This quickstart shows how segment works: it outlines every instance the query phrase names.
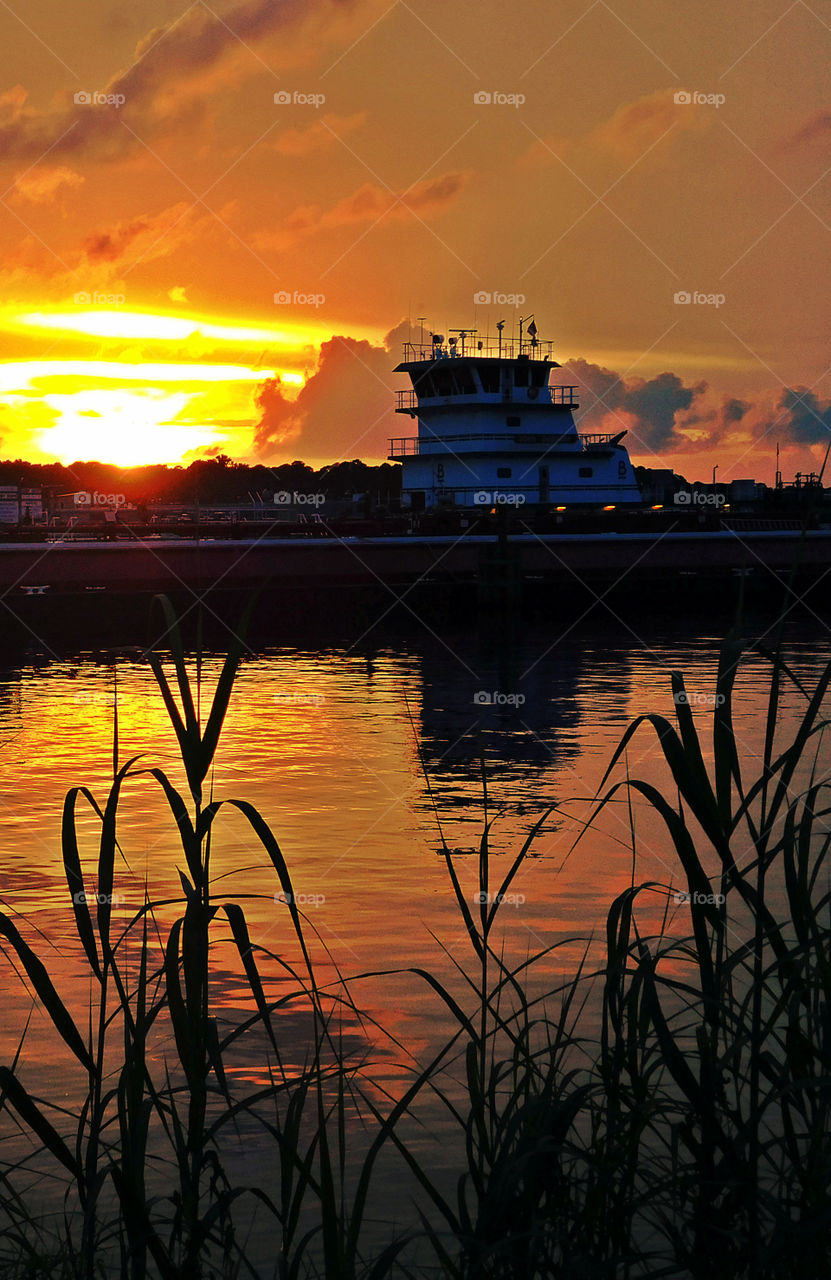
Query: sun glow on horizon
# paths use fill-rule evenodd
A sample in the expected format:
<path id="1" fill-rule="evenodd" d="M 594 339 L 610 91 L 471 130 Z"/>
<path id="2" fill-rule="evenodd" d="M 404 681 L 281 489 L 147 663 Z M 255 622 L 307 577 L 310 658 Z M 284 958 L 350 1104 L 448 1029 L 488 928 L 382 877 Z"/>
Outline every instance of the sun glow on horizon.
<path id="1" fill-rule="evenodd" d="M 26 311 L 0 306 L 0 329 L 34 337 L 39 329 L 56 335 L 64 350 L 51 355 L 56 343 L 51 340 L 44 356 L 0 361 L 0 435 L 18 439 L 22 452 L 67 463 L 82 457 L 127 466 L 157 463 L 175 464 L 212 446 L 238 457 L 249 456 L 258 413 L 255 388 L 265 380 L 277 378 L 290 398 L 303 387 L 320 345 L 332 334 L 314 320 L 306 324 L 283 323 L 278 327 L 233 322 L 224 318 L 161 314 L 118 307 L 83 307 L 71 312 L 64 307 Z"/>
<path id="2" fill-rule="evenodd" d="M 294 351 L 305 350 L 330 336 L 330 331 L 321 326 L 285 327 L 257 327 L 208 321 L 202 318 L 175 316 L 116 308 L 97 308 L 74 311 L 16 313 L 14 319 L 22 326 L 63 331 L 92 337 L 134 339 L 164 342 L 185 342 L 208 339 L 214 342 L 244 344 L 261 344 L 265 347 L 278 347 Z"/>
<path id="3" fill-rule="evenodd" d="M 188 392 L 168 393 L 153 389 L 144 391 L 95 389 L 66 395 L 56 394 L 42 397 L 47 406 L 58 415 L 55 424 L 39 433 L 38 447 L 48 454 L 54 454 L 65 466 L 81 457 L 114 463 L 120 466 L 135 466 L 156 463 L 178 463 L 184 454 L 214 443 L 214 433 L 210 425 L 200 425 L 176 420 L 187 408 L 189 397 Z"/>
<path id="4" fill-rule="evenodd" d="M 18 362 L 0 362 L 0 394 L 23 394 L 34 389 L 37 384 L 71 381 L 84 385 L 94 381 L 116 381 L 124 383 L 174 383 L 178 385 L 221 383 L 258 383 L 269 378 L 277 378 L 293 386 L 302 386 L 305 380 L 299 373 L 268 368 L 253 368 L 242 365 L 191 362 L 149 363 L 90 360 L 41 360 Z"/>

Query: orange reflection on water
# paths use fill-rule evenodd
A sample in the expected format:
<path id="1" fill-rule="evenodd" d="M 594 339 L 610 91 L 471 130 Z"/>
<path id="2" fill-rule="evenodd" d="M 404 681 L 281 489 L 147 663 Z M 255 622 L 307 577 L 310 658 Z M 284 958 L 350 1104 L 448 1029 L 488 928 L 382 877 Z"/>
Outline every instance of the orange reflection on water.
<path id="1" fill-rule="evenodd" d="M 356 1052 L 372 1042 L 381 1077 L 393 1087 L 408 1064 L 436 1051 L 454 1028 L 446 1009 L 412 968 L 429 969 L 466 1008 L 472 997 L 453 964 L 472 965 L 472 951 L 439 848 L 476 849 L 483 824 L 480 751 L 486 752 L 492 832 L 491 891 L 495 892 L 532 824 L 549 804 L 556 806 L 499 910 L 497 934 L 511 965 L 557 943 L 532 985 L 536 993 L 570 980 L 593 934 L 588 971 L 602 965 L 606 914 L 613 899 L 634 881 L 662 885 L 639 899 L 638 918 L 643 935 L 658 934 L 669 901 L 667 932 L 678 939 L 689 933 L 689 912 L 670 899 L 683 880 L 667 829 L 646 804 L 621 792 L 575 847 L 608 760 L 631 716 L 646 709 L 674 716 L 667 667 L 684 666 L 690 689 L 706 694 L 715 676 L 711 641 L 648 651 L 611 646 L 591 638 L 546 655 L 546 640 L 507 651 L 498 645 L 464 650 L 472 675 L 437 644 L 354 653 L 333 650 L 276 652 L 243 661 L 207 794 L 251 801 L 271 826 L 289 867 L 322 985 L 340 995 L 338 971 L 351 976 L 355 1002 L 407 1047 L 401 1051 L 347 1010 L 344 1025 Z M 10 669 L 0 685 L 0 823 L 4 854 L 0 891 L 83 1027 L 91 988 L 76 939 L 60 849 L 60 813 L 66 790 L 83 782 L 103 803 L 112 775 L 112 703 L 117 687 L 120 759 L 139 754 L 136 771 L 162 766 L 183 794 L 188 790 L 164 707 L 149 668 L 120 658 L 116 687 L 111 666 L 86 658 Z M 119 810 L 114 919 L 121 928 L 141 909 L 147 885 L 162 938 L 182 905 L 178 869 L 185 863 L 165 797 L 145 772 L 127 781 Z M 268 992 L 275 998 L 288 987 L 278 960 L 301 961 L 275 870 L 243 815 L 228 805 L 216 817 L 211 850 L 214 893 L 243 905 Z M 226 921 L 220 916 L 214 926 L 214 1007 L 226 1024 L 251 1013 L 250 991 Z M 759 751 L 766 669 L 759 663 L 740 679 L 738 731 L 748 757 Z M 55 1034 L 38 1016 L 23 1051 L 27 1078 L 47 1093 L 59 1072 Z M 646 726 L 628 748 L 629 771 L 667 786 L 668 775 L 653 733 Z M 86 886 L 94 892 L 99 822 L 79 799 L 78 824 Z M 7 994 L 6 1051 L 13 1052 L 31 1003 L 13 978 Z M 286 1063 L 297 1067 L 307 1050 L 308 1021 L 284 1012 Z M 479 887 L 476 857 L 460 855 L 452 860 L 472 912 Z M 527 700 L 519 709 L 477 704 L 478 691 L 522 689 Z M 252 1059 L 233 1064 L 239 1078 L 263 1080 L 267 1053 L 261 1045 Z M 209 657 L 203 664 L 202 722 L 221 663 Z M 420 745 L 439 813 L 440 835 L 416 746 Z M 404 970 L 395 977 L 353 977 L 381 970 Z M 693 707 L 697 723 L 707 724 L 707 705 Z M 685 962 L 673 959 L 668 970 L 681 975 Z M 797 709 L 785 699 L 783 719 Z"/>

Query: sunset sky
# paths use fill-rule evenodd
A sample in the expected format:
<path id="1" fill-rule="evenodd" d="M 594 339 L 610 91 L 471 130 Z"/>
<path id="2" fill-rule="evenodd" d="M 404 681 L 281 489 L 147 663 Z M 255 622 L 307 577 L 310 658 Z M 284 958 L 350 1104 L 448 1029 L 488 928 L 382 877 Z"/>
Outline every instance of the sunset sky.
<path id="1" fill-rule="evenodd" d="M 413 430 L 391 411 L 401 340 L 414 331 L 475 325 L 482 334 L 534 312 L 540 338 L 553 339 L 565 368 L 558 380 L 580 384 L 583 430 L 628 430 L 633 461 L 698 477 L 772 479 L 777 440 L 785 475 L 821 467 L 831 428 L 831 316 L 828 305 L 831 228 L 831 3 L 767 0 L 620 3 L 482 0 L 476 7 L 425 0 L 196 0 L 83 0 L 2 0 L 3 79 L 0 85 L 0 458 L 182 462 L 222 452 L 248 462 L 383 460 L 389 437 Z"/>

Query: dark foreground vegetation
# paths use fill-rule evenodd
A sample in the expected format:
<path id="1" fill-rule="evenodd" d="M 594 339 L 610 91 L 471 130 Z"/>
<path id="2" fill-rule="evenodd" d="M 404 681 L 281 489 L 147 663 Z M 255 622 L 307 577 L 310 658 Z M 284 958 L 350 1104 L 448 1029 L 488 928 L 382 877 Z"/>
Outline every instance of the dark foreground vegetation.
<path id="1" fill-rule="evenodd" d="M 56 462 L 39 464 L 20 460 L 0 460 L 0 484 L 42 488 L 48 497 L 55 498 L 81 490 L 123 494 L 128 502 L 149 507 L 156 503 L 220 504 L 249 503 L 255 498 L 269 503 L 280 489 L 305 494 L 323 492 L 329 500 L 367 493 L 373 495 L 375 502 L 398 500 L 401 489 L 401 466 L 389 463 L 371 465 L 358 460 L 337 462 L 315 469 L 301 461 L 270 465 L 238 463 L 223 454 L 211 459 L 199 459 L 186 466 L 149 465 L 125 467 L 94 461 L 79 461 L 66 466 Z"/>
<path id="2" fill-rule="evenodd" d="M 489 799 L 478 857 L 478 904 L 461 882 L 458 860 L 445 848 L 448 879 L 471 944 L 462 971 L 468 998 L 458 1000 L 434 975 L 418 971 L 427 997 L 443 1004 L 456 1032 L 392 1097 L 373 1086 L 371 1065 L 340 1036 L 344 1020 L 358 1018 L 349 983 L 323 978 L 280 846 L 261 815 L 243 800 L 215 800 L 208 780 L 241 653 L 228 654 L 208 716 L 201 718 L 175 624 L 168 614 L 170 657 L 148 654 L 182 754 L 187 795 L 160 770 L 119 756 L 116 714 L 111 789 L 105 798 L 75 788 L 66 798 L 61 830 L 68 902 L 92 984 L 88 1019 L 77 1022 L 9 915 L 0 916 L 7 957 L 25 977 L 87 1085 L 81 1107 L 31 1096 L 14 1042 L 4 1045 L 0 1107 L 7 1128 L 29 1130 L 66 1184 L 61 1216 L 42 1222 L 36 1200 L 18 1193 L 29 1171 L 7 1160 L 2 1170 L 0 1264 L 4 1275 L 68 1277 L 326 1276 L 328 1280 L 412 1276 L 531 1280 L 559 1277 L 813 1278 L 831 1274 L 831 912 L 827 771 L 823 764 L 824 706 L 831 665 L 813 689 L 803 688 L 780 655 L 730 635 L 722 647 L 711 728 L 713 765 L 708 769 L 681 676 L 673 677 L 678 724 L 650 714 L 631 724 L 613 758 L 591 814 L 632 801 L 652 807 L 664 824 L 679 872 L 675 885 L 634 883 L 609 906 L 605 963 L 540 999 L 532 981 L 546 951 L 509 968 L 497 930 L 499 907 L 550 814 L 540 818 L 507 871 L 489 858 Z M 140 772 L 164 794 L 180 849 L 181 901 L 150 901 L 116 929 L 110 903 L 119 863 L 118 809 L 126 779 Z M 211 878 L 211 834 L 223 805 L 243 815 L 271 867 L 291 925 L 290 945 L 273 952 L 250 937 L 243 905 Z M 748 647 L 770 661 L 770 701 L 762 754 L 752 777 L 732 720 L 735 673 Z M 458 1132 L 458 1185 L 448 1197 L 408 1140 L 410 1116 L 428 1093 Z M 399 1205 L 397 1231 L 367 1244 L 379 1169 L 393 1155 L 409 1173 L 415 1198 Z M 230 938 L 248 994 L 248 1013 L 230 1027 L 212 1005 L 212 955 Z M 634 734 L 656 734 L 671 781 L 666 791 L 625 771 L 625 751 Z M 242 1178 L 229 1174 L 229 1151 L 254 1129 L 273 1149 L 274 1188 L 253 1163 Z M 85 882 L 75 822 L 79 806 L 91 806 L 101 823 L 97 869 Z M 785 682 L 804 698 L 804 713 L 792 740 L 782 743 L 776 726 Z M 247 1226 L 253 1208 L 272 1245 L 268 1269 L 255 1260 Z M 255 1085 L 228 1069 L 250 1046 L 269 1074 Z M 284 1018 L 303 1016 L 305 1052 L 288 1054 Z M 688 929 L 668 928 L 680 887 Z M 590 988 L 601 1008 L 589 1031 L 584 1020 Z M 462 1103 L 448 1079 L 461 1068 L 465 1083 Z"/>

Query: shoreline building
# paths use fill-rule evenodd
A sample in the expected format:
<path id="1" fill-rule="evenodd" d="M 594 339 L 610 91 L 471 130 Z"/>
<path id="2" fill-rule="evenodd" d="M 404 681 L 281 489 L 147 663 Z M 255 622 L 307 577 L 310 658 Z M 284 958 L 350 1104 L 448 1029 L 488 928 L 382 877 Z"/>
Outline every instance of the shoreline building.
<path id="1" fill-rule="evenodd" d="M 44 518 L 44 506 L 42 489 L 38 487 L 26 487 L 22 485 L 0 485 L 0 524 L 9 525 L 22 525 L 42 522 Z"/>

